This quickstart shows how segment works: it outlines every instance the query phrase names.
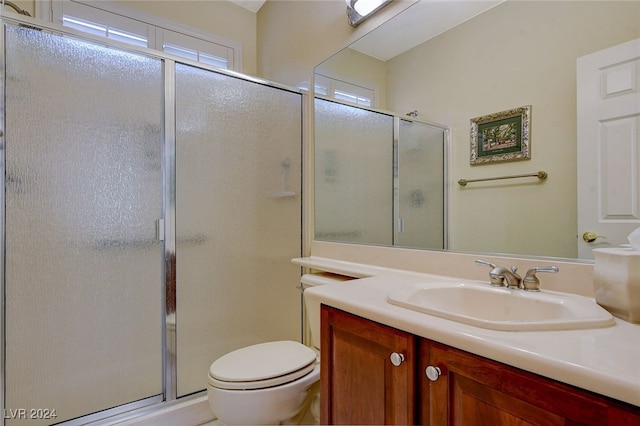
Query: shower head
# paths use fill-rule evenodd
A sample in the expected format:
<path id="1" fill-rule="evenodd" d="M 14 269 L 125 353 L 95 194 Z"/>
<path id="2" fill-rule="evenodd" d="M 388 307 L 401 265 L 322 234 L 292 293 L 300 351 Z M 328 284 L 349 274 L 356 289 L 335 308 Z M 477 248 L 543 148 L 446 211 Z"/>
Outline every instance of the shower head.
<path id="1" fill-rule="evenodd" d="M 3 0 L 2 3 L 3 6 L 8 6 L 12 8 L 19 14 L 20 14 L 31 17 L 30 13 L 16 5 L 16 4 L 10 1 L 7 1 Z"/>
<path id="2" fill-rule="evenodd" d="M 418 112 L 419 111 L 415 110 L 413 111 L 412 111 L 406 114 L 406 115 L 410 117 L 415 118 L 418 116 Z"/>

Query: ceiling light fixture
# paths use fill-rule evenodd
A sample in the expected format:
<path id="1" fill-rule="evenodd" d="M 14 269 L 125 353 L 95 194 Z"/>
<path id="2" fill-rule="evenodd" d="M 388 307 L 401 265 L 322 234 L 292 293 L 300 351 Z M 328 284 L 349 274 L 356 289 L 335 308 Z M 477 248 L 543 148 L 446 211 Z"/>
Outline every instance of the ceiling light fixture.
<path id="1" fill-rule="evenodd" d="M 347 8 L 346 12 L 350 26 L 356 27 L 364 21 L 376 13 L 385 6 L 394 0 L 344 0 L 347 4 Z"/>

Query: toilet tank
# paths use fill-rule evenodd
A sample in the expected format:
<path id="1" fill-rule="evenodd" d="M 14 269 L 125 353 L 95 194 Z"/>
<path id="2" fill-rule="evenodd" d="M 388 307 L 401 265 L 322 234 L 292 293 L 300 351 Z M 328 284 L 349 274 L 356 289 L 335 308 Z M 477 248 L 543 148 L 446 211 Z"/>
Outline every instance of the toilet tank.
<path id="1" fill-rule="evenodd" d="M 309 346 L 320 350 L 320 303 L 317 299 L 311 301 L 308 297 L 304 297 L 305 309 L 305 317 L 308 328 L 306 335 L 307 337 L 305 343 Z M 337 283 L 353 279 L 350 277 L 324 272 L 318 273 L 304 274 L 301 278 L 301 286 L 303 291 L 308 288 L 323 285 Z"/>

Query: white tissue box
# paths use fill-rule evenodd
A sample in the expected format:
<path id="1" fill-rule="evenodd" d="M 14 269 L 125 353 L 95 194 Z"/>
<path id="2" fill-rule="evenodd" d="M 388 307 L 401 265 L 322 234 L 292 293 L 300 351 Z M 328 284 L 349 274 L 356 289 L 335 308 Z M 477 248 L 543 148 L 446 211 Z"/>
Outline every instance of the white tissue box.
<path id="1" fill-rule="evenodd" d="M 613 315 L 633 323 L 640 323 L 640 252 L 629 248 L 605 248 L 593 250 L 595 260 L 594 271 L 594 284 L 595 296 L 597 303 L 606 309 Z"/>

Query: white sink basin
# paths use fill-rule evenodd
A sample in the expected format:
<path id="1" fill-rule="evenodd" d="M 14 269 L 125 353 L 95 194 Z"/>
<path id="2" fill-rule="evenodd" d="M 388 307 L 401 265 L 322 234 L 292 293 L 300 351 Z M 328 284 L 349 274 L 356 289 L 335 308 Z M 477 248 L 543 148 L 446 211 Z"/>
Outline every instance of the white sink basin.
<path id="1" fill-rule="evenodd" d="M 577 295 L 549 291 L 529 292 L 523 290 L 500 287 L 493 287 L 488 284 L 468 282 L 470 283 L 424 283 L 416 284 L 409 288 L 388 295 L 388 302 L 412 310 L 487 329 L 514 331 L 551 330 L 595 328 L 610 326 L 614 324 L 613 316 L 601 307 L 592 299 Z"/>

